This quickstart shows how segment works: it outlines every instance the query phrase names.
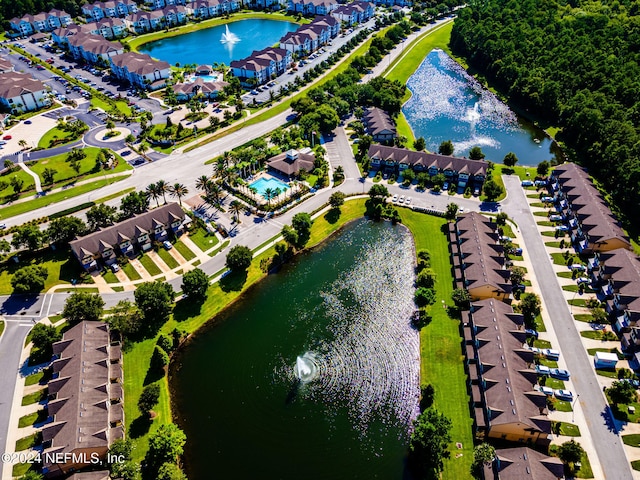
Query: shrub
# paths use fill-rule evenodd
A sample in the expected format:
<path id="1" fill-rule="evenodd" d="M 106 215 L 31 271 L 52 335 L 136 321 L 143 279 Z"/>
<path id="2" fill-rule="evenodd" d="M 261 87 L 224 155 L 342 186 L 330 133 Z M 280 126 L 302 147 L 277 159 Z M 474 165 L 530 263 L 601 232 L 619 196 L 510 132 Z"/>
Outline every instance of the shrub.
<path id="1" fill-rule="evenodd" d="M 435 303 L 435 293 L 433 289 L 423 287 L 419 287 L 416 291 L 414 297 L 415 302 L 419 307 L 423 307 Z"/>

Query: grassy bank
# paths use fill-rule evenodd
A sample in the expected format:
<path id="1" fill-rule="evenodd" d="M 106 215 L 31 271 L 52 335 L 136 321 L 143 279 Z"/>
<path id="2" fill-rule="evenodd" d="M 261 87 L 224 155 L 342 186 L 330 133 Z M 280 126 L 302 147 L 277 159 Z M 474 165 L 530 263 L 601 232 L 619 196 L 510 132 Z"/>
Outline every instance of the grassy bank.
<path id="1" fill-rule="evenodd" d="M 453 443 L 462 443 L 462 449 L 452 451 L 451 459 L 445 460 L 443 479 L 455 479 L 468 478 L 473 457 L 472 421 L 469 412 L 469 399 L 466 388 L 466 375 L 464 371 L 458 320 L 450 319 L 446 309 L 441 306 L 443 302 L 450 304 L 453 285 L 447 240 L 441 229 L 447 223 L 444 219 L 423 214 L 401 208 L 400 213 L 403 222 L 412 232 L 417 250 L 428 250 L 431 255 L 432 269 L 437 273 L 436 284 L 437 299 L 430 311 L 432 321 L 420 331 L 421 352 L 421 382 L 433 384 L 435 391 L 434 406 L 451 420 L 453 424 L 452 433 Z"/>
<path id="2" fill-rule="evenodd" d="M 435 406 L 454 422 L 453 441 L 463 443 L 462 456 L 455 458 L 455 454 L 446 462 L 444 478 L 463 478 L 468 477 L 473 448 L 463 367 L 457 321 L 450 320 L 443 308 L 434 308 L 433 322 L 421 332 L 422 373 L 424 381 L 434 384 L 436 391 Z M 158 381 L 161 387 L 161 399 L 155 410 L 157 417 L 151 422 L 139 416 L 136 405 L 143 388 L 151 356 L 158 336 L 133 345 L 125 354 L 125 412 L 128 433 L 135 443 L 134 460 L 142 460 L 148 447 L 148 434 L 154 432 L 160 425 L 172 421 L 167 377 Z M 177 327 L 190 333 L 194 332 L 235 300 L 243 291 L 263 278 L 265 274 L 260 268 L 261 261 L 274 255 L 275 250 L 271 248 L 254 259 L 247 273 L 246 281 L 230 289 L 228 285 L 223 290 L 218 282 L 210 287 L 206 301 L 201 306 L 183 302 L 178 303 L 171 318 L 161 329 L 159 334 L 168 334 Z M 452 285 L 446 238 L 440 231 L 444 220 L 402 209 L 403 219 L 414 235 L 417 249 L 429 249 L 432 255 L 434 269 L 437 273 L 438 303 L 442 300 L 449 301 Z M 320 215 L 314 222 L 308 246 L 318 245 L 345 224 L 355 219 L 362 218 L 365 212 L 365 199 L 355 199 L 345 203 L 338 218 L 328 214 Z"/>

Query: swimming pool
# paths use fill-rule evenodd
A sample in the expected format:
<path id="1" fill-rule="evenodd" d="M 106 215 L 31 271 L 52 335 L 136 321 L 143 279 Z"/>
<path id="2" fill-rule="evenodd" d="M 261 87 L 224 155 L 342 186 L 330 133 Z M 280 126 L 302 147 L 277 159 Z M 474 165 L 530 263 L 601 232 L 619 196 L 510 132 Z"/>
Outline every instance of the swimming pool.
<path id="1" fill-rule="evenodd" d="M 192 82 L 196 81 L 199 78 L 203 80 L 205 82 L 214 82 L 218 81 L 218 76 L 212 75 L 195 75 L 191 77 L 189 81 Z"/>
<path id="2" fill-rule="evenodd" d="M 269 188 L 275 190 L 279 188 L 282 193 L 290 187 L 285 183 L 273 177 L 267 178 L 263 177 L 250 184 L 250 187 L 255 188 L 258 194 L 266 198 L 265 191 Z"/>

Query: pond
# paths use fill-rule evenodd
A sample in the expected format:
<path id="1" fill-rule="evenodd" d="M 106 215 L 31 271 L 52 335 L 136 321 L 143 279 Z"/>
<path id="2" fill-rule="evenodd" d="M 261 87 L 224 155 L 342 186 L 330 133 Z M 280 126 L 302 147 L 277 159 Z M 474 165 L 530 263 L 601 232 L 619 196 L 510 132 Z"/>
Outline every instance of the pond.
<path id="1" fill-rule="evenodd" d="M 275 275 L 270 275 L 218 316 L 182 349 L 173 363 L 170 381 L 175 418 L 187 435 L 185 465 L 188 478 L 195 480 L 212 478 L 259 479 L 402 479 L 411 421 L 418 414 L 420 354 L 418 333 L 409 324 L 413 312 L 414 248 L 410 233 L 404 227 L 362 220 L 351 224 L 314 252 L 301 255 Z"/>
<path id="2" fill-rule="evenodd" d="M 543 131 L 515 114 L 491 92 L 485 89 L 443 50 L 432 50 L 406 84 L 412 93 L 412 97 L 403 107 L 403 112 L 416 137 L 425 137 L 427 150 L 437 152 L 441 142 L 451 140 L 454 144 L 456 156 L 466 156 L 473 146 L 480 146 L 487 159 L 500 164 L 507 152 L 514 152 L 519 160 L 518 165 L 535 165 L 544 160 L 551 160 L 557 152 L 555 144 Z"/>
<path id="3" fill-rule="evenodd" d="M 255 50 L 260 50 L 278 43 L 281 37 L 288 32 L 297 30 L 298 25 L 291 22 L 262 19 L 245 19 L 151 42 L 140 46 L 138 51 L 148 54 L 157 59 L 166 61 L 172 65 L 197 64 L 195 65 L 221 63 L 229 65 L 232 60 L 239 60 L 248 56 Z M 227 27 L 232 41 L 227 41 Z"/>

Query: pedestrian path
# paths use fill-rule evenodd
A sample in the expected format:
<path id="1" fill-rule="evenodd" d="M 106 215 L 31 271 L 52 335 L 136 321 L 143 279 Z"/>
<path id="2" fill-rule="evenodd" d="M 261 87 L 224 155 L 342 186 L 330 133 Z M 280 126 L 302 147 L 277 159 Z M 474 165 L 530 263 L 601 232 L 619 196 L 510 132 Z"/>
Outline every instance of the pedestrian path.
<path id="1" fill-rule="evenodd" d="M 42 189 L 40 177 L 34 172 L 30 169 L 28 167 L 23 161 L 23 155 L 21 152 L 18 156 L 18 163 L 19 167 L 31 176 L 34 180 L 36 192 L 41 195 Z"/>

